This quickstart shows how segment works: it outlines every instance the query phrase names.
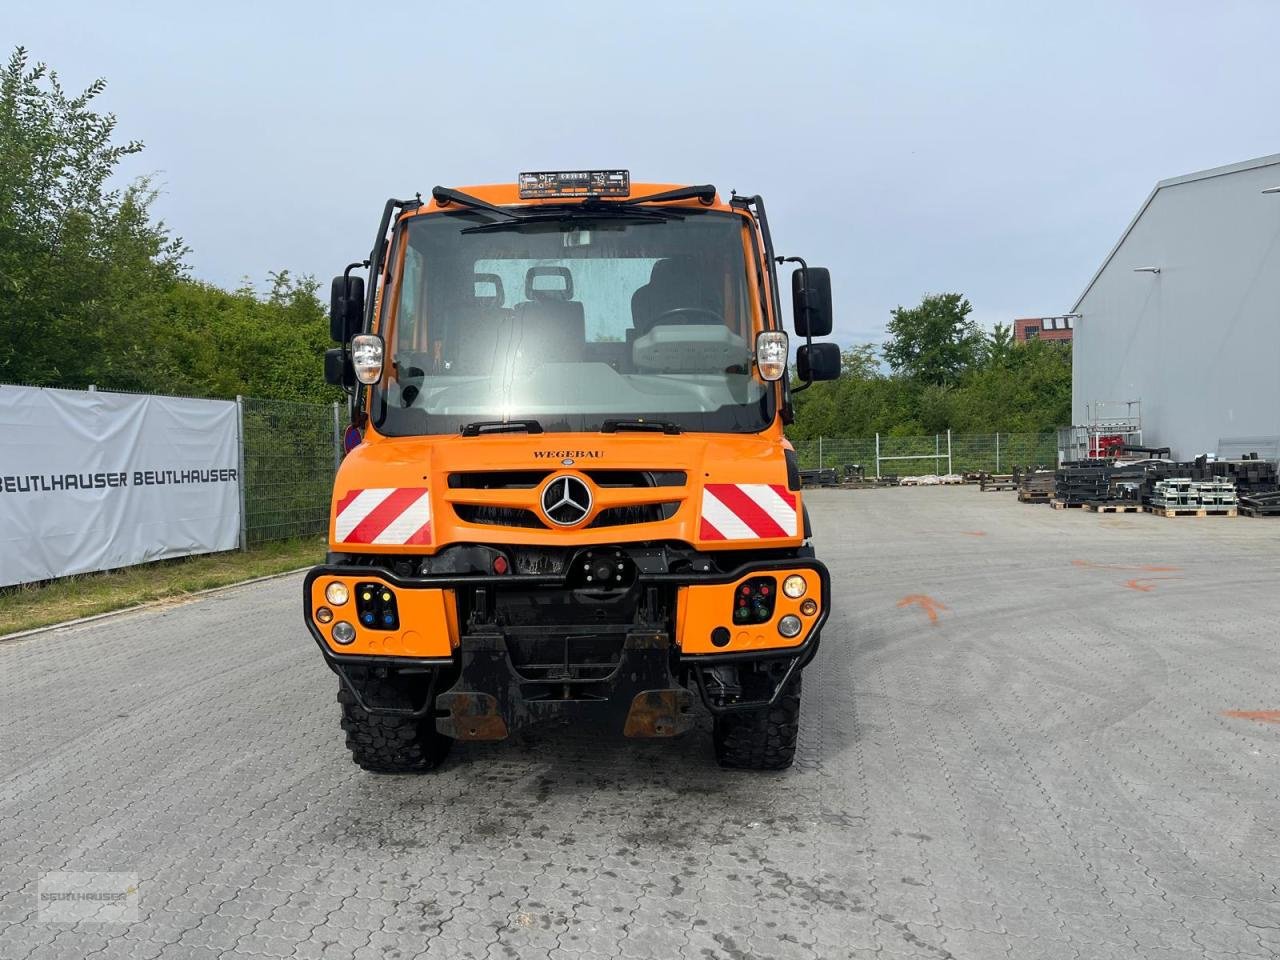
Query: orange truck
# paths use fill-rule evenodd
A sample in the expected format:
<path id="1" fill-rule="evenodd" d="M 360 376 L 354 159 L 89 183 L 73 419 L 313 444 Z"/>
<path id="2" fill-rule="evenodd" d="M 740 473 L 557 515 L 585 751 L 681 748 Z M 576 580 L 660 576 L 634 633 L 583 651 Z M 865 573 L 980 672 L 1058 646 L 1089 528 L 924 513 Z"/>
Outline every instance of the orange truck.
<path id="1" fill-rule="evenodd" d="M 839 375 L 837 345 L 812 341 L 831 333 L 830 274 L 797 258 L 775 257 L 760 196 L 720 197 L 712 185 L 632 184 L 627 170 L 524 172 L 515 184 L 433 189 L 431 200 L 388 200 L 369 261 L 354 264 L 334 280 L 326 379 L 348 390 L 351 424 L 332 499 L 327 562 L 305 576 L 304 621 L 335 673 L 347 745 L 359 766 L 377 772 L 427 771 L 439 766 L 454 741 L 498 740 L 537 722 L 592 724 L 631 737 L 673 737 L 698 723 L 697 700 L 711 716 L 715 756 L 727 768 L 782 769 L 793 759 L 800 716 L 801 672 L 815 655 L 832 600 L 828 569 L 813 554 L 795 452 L 784 436 L 795 391 Z M 783 329 L 777 271 L 783 261 L 799 264 L 792 275 L 796 383 L 791 383 L 788 334 Z M 354 270 L 367 266 L 370 289 Z"/>

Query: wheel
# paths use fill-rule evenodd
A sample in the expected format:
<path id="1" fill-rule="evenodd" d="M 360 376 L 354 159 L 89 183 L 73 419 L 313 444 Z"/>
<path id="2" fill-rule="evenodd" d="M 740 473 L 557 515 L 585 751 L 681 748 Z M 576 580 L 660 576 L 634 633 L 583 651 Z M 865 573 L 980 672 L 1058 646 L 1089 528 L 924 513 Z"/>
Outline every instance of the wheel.
<path id="1" fill-rule="evenodd" d="M 367 771 L 382 773 L 414 773 L 431 771 L 440 765 L 450 750 L 453 740 L 437 732 L 432 715 L 421 718 L 369 714 L 358 705 L 350 690 L 339 680 L 338 700 L 342 710 L 341 726 L 346 733 L 346 744 L 356 764 Z M 411 701 L 404 691 L 387 682 L 370 682 L 363 691 L 366 701 L 376 705 L 402 702 L 407 708 Z"/>
<path id="2" fill-rule="evenodd" d="M 780 770 L 788 768 L 793 762 L 798 735 L 801 699 L 801 676 L 798 671 L 770 708 L 752 711 L 731 712 L 719 715 L 714 719 L 713 738 L 717 762 L 723 767 L 756 770 Z"/>

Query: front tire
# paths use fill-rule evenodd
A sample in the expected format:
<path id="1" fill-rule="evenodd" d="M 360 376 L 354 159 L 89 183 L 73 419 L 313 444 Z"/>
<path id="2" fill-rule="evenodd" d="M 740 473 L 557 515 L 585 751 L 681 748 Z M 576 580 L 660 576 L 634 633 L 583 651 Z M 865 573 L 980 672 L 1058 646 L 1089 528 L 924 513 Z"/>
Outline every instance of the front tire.
<path id="1" fill-rule="evenodd" d="M 801 676 L 798 671 L 771 707 L 759 710 L 724 713 L 715 717 L 713 733 L 716 758 L 721 767 L 754 770 L 782 770 L 791 766 L 794 759 L 799 727 L 801 696 Z"/>
<path id="2" fill-rule="evenodd" d="M 454 740 L 437 732 L 432 714 L 422 718 L 367 713 L 359 706 L 350 690 L 340 680 L 337 700 L 342 710 L 341 728 L 346 732 L 346 743 L 354 762 L 364 770 L 379 773 L 424 773 L 435 769 L 445 760 Z M 373 681 L 363 692 L 365 701 L 376 705 L 402 702 L 407 707 L 412 701 L 392 684 Z"/>

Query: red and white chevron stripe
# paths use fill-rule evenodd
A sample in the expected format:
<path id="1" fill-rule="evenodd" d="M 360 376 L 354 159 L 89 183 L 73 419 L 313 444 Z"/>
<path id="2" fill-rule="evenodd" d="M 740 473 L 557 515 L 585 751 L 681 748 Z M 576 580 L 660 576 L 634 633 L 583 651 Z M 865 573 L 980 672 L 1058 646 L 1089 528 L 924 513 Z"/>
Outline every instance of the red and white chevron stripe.
<path id="1" fill-rule="evenodd" d="M 431 543 L 431 521 L 430 498 L 427 488 L 380 488 L 354 489 L 347 492 L 335 507 L 334 538 L 335 542 L 389 545 L 417 545 Z"/>
<path id="2" fill-rule="evenodd" d="M 701 540 L 742 540 L 796 537 L 799 533 L 795 494 L 780 484 L 706 484 L 703 489 L 701 516 L 699 535 Z"/>

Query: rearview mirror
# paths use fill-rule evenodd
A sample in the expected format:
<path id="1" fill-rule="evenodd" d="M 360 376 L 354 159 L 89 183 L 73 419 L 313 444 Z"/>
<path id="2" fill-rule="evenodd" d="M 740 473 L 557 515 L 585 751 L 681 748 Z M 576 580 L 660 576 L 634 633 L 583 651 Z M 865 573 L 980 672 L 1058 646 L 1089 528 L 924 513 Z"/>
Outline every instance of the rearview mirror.
<path id="1" fill-rule="evenodd" d="M 356 382 L 355 375 L 348 352 L 342 348 L 332 348 L 325 351 L 324 371 L 325 381 L 332 385 L 349 389 L 354 386 Z"/>
<path id="2" fill-rule="evenodd" d="M 797 351 L 796 361 L 798 378 L 804 382 L 827 381 L 838 379 L 841 366 L 841 356 L 839 346 L 833 343 L 815 343 L 800 346 Z"/>
<path id="3" fill-rule="evenodd" d="M 794 326 L 797 334 L 802 337 L 821 337 L 829 335 L 832 330 L 832 303 L 829 269 L 820 267 L 810 267 L 806 269 L 797 269 L 792 275 L 792 299 L 794 315 Z M 805 284 L 807 274 L 807 290 Z"/>
<path id="4" fill-rule="evenodd" d="M 364 278 L 347 274 L 335 277 L 331 285 L 330 319 L 331 337 L 334 341 L 345 344 L 355 335 L 359 333 L 363 325 L 364 303 Z"/>

